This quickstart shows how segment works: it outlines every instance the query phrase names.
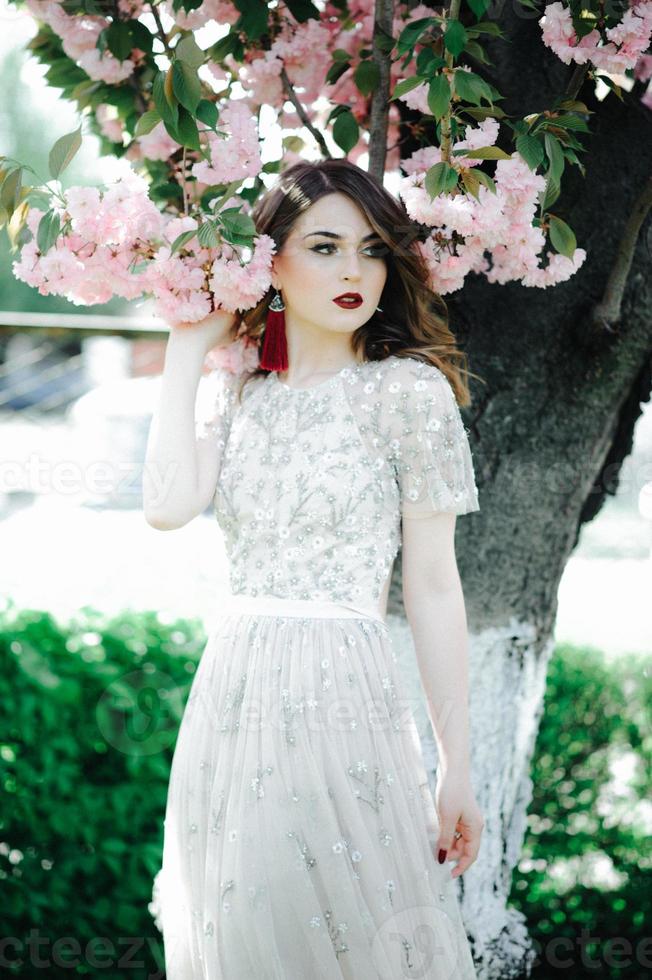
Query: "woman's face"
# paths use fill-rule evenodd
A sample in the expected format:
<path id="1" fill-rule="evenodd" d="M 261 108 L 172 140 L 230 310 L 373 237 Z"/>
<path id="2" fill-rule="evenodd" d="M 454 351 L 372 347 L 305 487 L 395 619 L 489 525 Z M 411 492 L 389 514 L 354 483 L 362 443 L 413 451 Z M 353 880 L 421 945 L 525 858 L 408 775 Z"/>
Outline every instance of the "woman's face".
<path id="1" fill-rule="evenodd" d="M 314 203 L 299 217 L 279 254 L 273 257 L 272 285 L 281 291 L 286 308 L 285 317 L 291 328 L 312 327 L 343 333 L 352 333 L 372 317 L 378 305 L 387 276 L 386 256 L 388 247 L 376 235 L 363 212 L 344 194 L 338 192 L 326 195 Z M 333 301 L 343 293 L 359 293 L 363 302 L 356 308 L 343 308 Z"/>

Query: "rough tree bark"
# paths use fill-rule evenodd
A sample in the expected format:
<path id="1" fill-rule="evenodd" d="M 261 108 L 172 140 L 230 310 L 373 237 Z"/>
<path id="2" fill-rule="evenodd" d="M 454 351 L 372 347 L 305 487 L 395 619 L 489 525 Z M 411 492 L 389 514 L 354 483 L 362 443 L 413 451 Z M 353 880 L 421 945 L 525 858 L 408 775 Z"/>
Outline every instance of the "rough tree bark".
<path id="1" fill-rule="evenodd" d="M 585 79 L 578 95 L 592 109 L 585 178 L 574 168 L 564 176 L 562 196 L 552 210 L 569 221 L 589 258 L 571 281 L 546 290 L 489 284 L 482 276 L 470 277 L 463 290 L 447 298 L 453 329 L 482 383 L 471 381 L 473 404 L 462 412 L 470 433 L 482 510 L 458 520 L 456 544 L 469 621 L 473 782 L 486 822 L 478 861 L 458 881 L 462 908 L 481 980 L 529 976 L 534 956 L 521 914 L 506 905 L 513 870 L 520 857 L 531 793 L 530 765 L 541 713 L 556 612 L 558 584 L 583 524 L 598 514 L 607 494 L 614 494 L 621 465 L 631 449 L 634 425 L 650 395 L 652 359 L 652 289 L 649 215 L 639 234 L 625 288 L 620 316 L 607 323 L 596 315 L 633 211 L 651 175 L 652 115 L 640 103 L 640 87 L 622 103 L 612 95 L 600 103 Z M 493 42 L 489 50 L 494 66 L 473 66 L 505 95 L 504 110 L 517 116 L 546 108 L 578 75 L 542 45 L 536 18 L 511 6 L 488 14 L 497 18 L 512 43 Z M 410 656 L 411 636 L 403 614 L 400 555 L 392 581 L 388 609 L 395 641 L 413 677 L 417 668 Z M 424 754 L 432 789 L 435 784 L 436 748 L 421 715 Z M 399 102 L 404 121 L 419 118 Z M 418 147 L 408 141 L 402 147 L 403 158 Z"/>

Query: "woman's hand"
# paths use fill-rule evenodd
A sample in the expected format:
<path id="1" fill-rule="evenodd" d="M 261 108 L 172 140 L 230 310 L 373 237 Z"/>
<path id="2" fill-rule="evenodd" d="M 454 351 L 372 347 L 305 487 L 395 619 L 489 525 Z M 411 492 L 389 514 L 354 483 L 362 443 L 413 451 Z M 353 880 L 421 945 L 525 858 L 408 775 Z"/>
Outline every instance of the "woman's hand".
<path id="1" fill-rule="evenodd" d="M 451 874 L 452 879 L 464 873 L 475 860 L 479 850 L 484 821 L 473 792 L 468 776 L 460 776 L 455 773 L 440 771 L 437 783 L 436 796 L 436 805 L 440 829 L 435 855 L 440 864 L 448 861 L 459 861 Z M 453 835 L 457 832 L 462 834 L 457 840 Z"/>
<path id="2" fill-rule="evenodd" d="M 182 342 L 192 343 L 200 346 L 202 354 L 206 354 L 216 346 L 225 346 L 236 339 L 236 329 L 241 319 L 239 313 L 231 313 L 218 309 L 200 321 L 193 323 L 169 323 L 171 335 L 184 335 Z"/>

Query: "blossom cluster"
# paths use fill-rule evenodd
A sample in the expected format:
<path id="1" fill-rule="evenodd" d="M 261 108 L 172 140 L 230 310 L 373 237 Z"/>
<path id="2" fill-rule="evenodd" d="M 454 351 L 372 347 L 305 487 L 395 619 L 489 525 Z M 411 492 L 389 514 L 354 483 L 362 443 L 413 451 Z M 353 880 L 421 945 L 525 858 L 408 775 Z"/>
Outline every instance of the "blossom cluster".
<path id="1" fill-rule="evenodd" d="M 533 172 L 517 152 L 509 160 L 497 160 L 495 175 L 496 194 L 483 185 L 479 187 L 477 199 L 465 193 L 442 193 L 432 200 L 425 186 L 426 170 L 442 160 L 439 147 L 424 147 L 401 163 L 407 175 L 400 182 L 399 193 L 411 218 L 432 228 L 429 238 L 419 246 L 431 272 L 432 288 L 442 295 L 461 288 L 469 272 L 483 273 L 489 281 L 502 283 L 519 279 L 525 286 L 546 287 L 568 279 L 579 269 L 586 257 L 584 249 L 576 248 L 571 258 L 555 253 L 548 255 L 546 266 L 540 264 L 546 240 L 545 231 L 533 224 L 539 195 L 545 188 L 545 177 Z M 470 150 L 495 144 L 500 128 L 495 119 L 489 118 L 467 132 L 465 139 L 453 144 L 453 150 L 464 149 Z M 455 167 L 460 169 L 474 167 L 481 161 L 461 155 L 453 158 Z"/>
<path id="2" fill-rule="evenodd" d="M 54 206 L 60 221 L 68 230 L 42 255 L 38 245 L 38 227 L 44 212 L 37 208 L 30 209 L 26 223 L 33 236 L 22 248 L 20 258 L 12 264 L 14 275 L 43 294 L 59 294 L 77 305 L 104 303 L 116 295 L 130 300 L 146 295 L 154 297 L 156 313 L 169 322 L 198 322 L 216 307 L 232 312 L 245 310 L 255 305 L 271 286 L 271 262 L 275 244 L 269 236 L 259 235 L 255 240 L 250 259 L 244 264 L 237 249 L 225 242 L 214 248 L 203 248 L 195 235 L 173 254 L 172 245 L 179 235 L 198 230 L 197 218 L 163 214 L 149 198 L 147 181 L 126 164 L 120 177 L 105 189 L 74 186 L 61 193 L 64 201 Z M 225 207 L 241 202 L 232 198 Z"/>
<path id="3" fill-rule="evenodd" d="M 652 34 L 652 2 L 648 0 L 638 0 L 626 10 L 621 21 L 614 26 L 605 28 L 606 43 L 596 28 L 579 40 L 574 28 L 570 9 L 558 0 L 546 6 L 544 15 L 539 22 L 542 28 L 542 39 L 565 64 L 575 63 L 582 64 L 590 62 L 597 68 L 609 74 L 621 74 L 628 69 L 634 69 L 650 45 Z"/>
<path id="4" fill-rule="evenodd" d="M 111 84 L 117 84 L 130 76 L 144 54 L 140 49 L 134 48 L 129 57 L 122 61 L 113 56 L 109 50 L 100 51 L 96 46 L 99 35 L 112 22 L 104 17 L 90 14 L 68 15 L 63 8 L 63 4 L 54 0 L 25 0 L 27 8 L 34 17 L 47 24 L 60 37 L 65 54 L 79 65 L 92 80 L 101 81 Z M 118 8 L 126 16 L 136 18 L 143 8 L 143 0 L 119 0 Z"/>

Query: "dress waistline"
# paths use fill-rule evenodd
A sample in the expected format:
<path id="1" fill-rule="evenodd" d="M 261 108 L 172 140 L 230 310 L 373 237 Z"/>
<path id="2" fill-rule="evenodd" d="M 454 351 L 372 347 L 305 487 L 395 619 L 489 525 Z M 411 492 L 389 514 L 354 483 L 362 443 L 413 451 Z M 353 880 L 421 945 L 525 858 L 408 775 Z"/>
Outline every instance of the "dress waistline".
<path id="1" fill-rule="evenodd" d="M 224 615 L 243 613 L 284 617 L 352 619 L 357 618 L 369 618 L 377 621 L 386 626 L 386 622 L 379 608 L 348 602 L 338 602 L 329 600 L 295 599 L 280 597 L 269 594 L 253 596 L 245 594 L 228 594 L 220 597 L 219 603 L 220 607 L 219 612 Z"/>

